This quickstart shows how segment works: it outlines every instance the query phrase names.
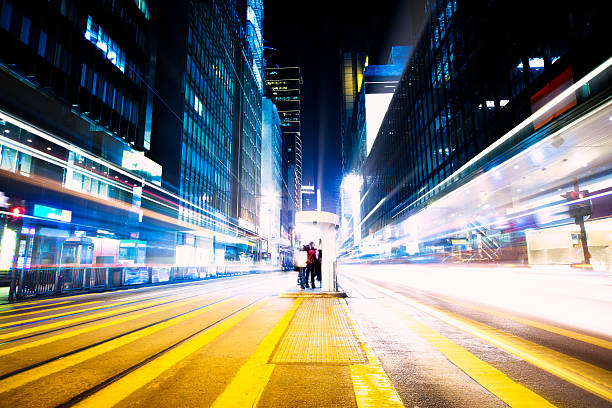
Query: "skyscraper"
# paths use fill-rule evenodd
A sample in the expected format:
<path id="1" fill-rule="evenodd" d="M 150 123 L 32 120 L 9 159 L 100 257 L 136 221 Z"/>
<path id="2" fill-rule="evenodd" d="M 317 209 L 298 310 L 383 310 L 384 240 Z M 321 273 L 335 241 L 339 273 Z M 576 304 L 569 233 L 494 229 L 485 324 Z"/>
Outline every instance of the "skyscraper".
<path id="1" fill-rule="evenodd" d="M 23 220 L 23 228 L 13 234 L 21 249 L 14 267 L 22 268 L 40 264 L 60 264 L 66 260 L 70 244 L 75 255 L 82 248 L 81 261 L 106 265 L 123 259 L 129 262 L 145 262 L 140 247 L 144 185 L 156 190 L 161 181 L 162 167 L 144 155 L 151 147 L 152 92 L 150 87 L 154 73 L 154 55 L 151 51 L 151 18 L 147 1 L 50 1 L 32 2 L 1 0 L 0 5 L 0 129 L 0 190 L 14 204 L 19 204 L 30 218 Z M 101 248 L 103 242 L 118 249 L 112 254 L 95 254 L 87 248 Z M 131 240 L 132 252 L 123 258 L 119 254 L 122 240 Z"/>
<path id="2" fill-rule="evenodd" d="M 114 6 L 104 1 L 92 1 L 77 5 L 75 1 L 45 2 L 33 7 L 27 2 L 4 0 L 0 4 L 0 38 L 3 45 L 0 50 L 0 61 L 5 69 L 1 73 L 0 107 L 3 109 L 86 149 L 109 158 L 118 164 L 122 162 L 122 145 L 141 151 L 149 151 L 152 94 L 146 84 L 152 80 L 154 65 L 150 50 L 150 23 L 147 2 L 122 1 Z"/>
<path id="3" fill-rule="evenodd" d="M 360 203 L 360 197 L 362 182 L 361 172 L 370 150 L 376 139 L 380 125 L 384 118 L 409 54 L 411 47 L 405 46 L 393 46 L 386 65 L 365 65 L 360 76 L 361 84 L 352 104 L 353 110 L 344 130 L 343 139 L 343 181 L 341 185 L 341 216 L 343 224 L 343 239 L 349 244 L 359 245 L 361 233 L 359 226 L 361 222 Z"/>
<path id="4" fill-rule="evenodd" d="M 266 67 L 266 76 L 267 94 L 276 105 L 280 116 L 282 130 L 288 153 L 288 171 L 290 202 L 292 207 L 289 211 L 290 222 L 293 223 L 295 211 L 301 211 L 301 205 L 302 165 L 301 114 L 300 103 L 301 79 L 299 67 Z"/>
<path id="5" fill-rule="evenodd" d="M 238 12 L 241 13 L 246 2 L 246 38 L 240 35 L 235 57 L 237 70 L 236 83 L 235 103 L 234 142 L 233 172 L 237 178 L 236 182 L 232 184 L 232 216 L 246 232 L 252 234 L 256 233 L 259 225 L 259 205 L 261 194 L 261 152 L 262 118 L 263 74 L 263 41 L 262 37 L 263 11 L 262 0 L 248 0 L 244 2 L 238 1 Z"/>
<path id="6" fill-rule="evenodd" d="M 362 170 L 364 183 L 361 201 L 361 229 L 364 237 L 373 238 L 407 231 L 421 247 L 440 238 L 428 236 L 429 231 L 419 232 L 420 223 L 410 218 L 427 211 L 427 207 L 460 189 L 463 180 L 472 182 L 480 173 L 486 173 L 498 181 L 504 177 L 494 170 L 505 159 L 542 141 L 610 96 L 611 89 L 607 80 L 591 80 L 574 92 L 569 91 L 610 58 L 609 47 L 601 47 L 610 34 L 603 3 L 588 9 L 574 4 L 549 1 L 538 2 L 470 1 L 449 1 L 435 3 L 432 7 L 420 39 L 416 43 Z M 539 196 L 516 182 L 504 190 L 496 183 L 495 196 L 509 198 L 503 204 L 492 202 L 491 193 L 484 188 L 477 188 L 467 206 L 495 218 L 517 213 L 513 206 Z M 445 222 L 456 216 L 455 230 L 478 228 L 479 216 L 463 209 L 449 213 Z M 502 239 L 526 241 L 525 232 L 492 228 L 490 234 L 475 231 L 480 240 Z M 515 21 L 526 18 L 523 10 L 528 10 L 530 20 L 541 22 L 536 25 L 509 25 L 501 32 L 495 25 L 500 21 Z M 534 169 L 546 179 L 552 180 L 558 175 L 547 166 L 534 165 Z M 580 172 L 588 166 L 579 160 L 569 164 L 578 166 L 574 174 L 584 182 L 593 178 Z M 558 137 L 547 153 L 550 163 L 565 139 Z M 563 92 L 569 96 L 552 108 L 544 105 Z M 533 191 L 541 192 L 548 188 L 544 180 Z M 569 162 L 568 156 L 559 154 L 558 162 Z M 546 200 L 559 200 L 555 190 Z M 527 173 L 521 180 L 536 180 Z M 492 260 L 500 253 L 486 255 Z M 527 244 L 521 247 L 525 257 Z M 539 199 L 537 206 L 543 206 L 544 201 Z M 545 115 L 539 110 L 550 109 Z"/>
<path id="7" fill-rule="evenodd" d="M 275 105 L 267 98 L 263 98 L 263 127 L 262 138 L 261 181 L 260 234 L 268 241 L 265 250 L 270 256 L 270 260 L 274 265 L 278 265 L 281 245 L 282 244 L 281 215 L 283 187 L 282 160 L 282 136 L 279 116 Z"/>
<path id="8" fill-rule="evenodd" d="M 194 240 L 188 234 L 179 233 L 178 242 L 195 242 L 195 247 L 204 247 L 209 255 L 227 251 L 229 260 L 243 253 L 254 254 L 258 221 L 258 202 L 260 194 L 261 116 L 262 77 L 261 66 L 261 26 L 263 14 L 261 1 L 217 1 L 203 2 L 184 0 L 175 2 L 156 2 L 155 15 L 163 19 L 156 27 L 158 69 L 156 87 L 159 97 L 156 101 L 153 125 L 153 139 L 157 141 L 156 148 L 151 151 L 151 156 L 168 165 L 168 171 L 163 174 L 166 187 L 176 190 L 182 201 L 178 209 L 178 221 L 215 231 L 216 235 L 206 233 Z"/>

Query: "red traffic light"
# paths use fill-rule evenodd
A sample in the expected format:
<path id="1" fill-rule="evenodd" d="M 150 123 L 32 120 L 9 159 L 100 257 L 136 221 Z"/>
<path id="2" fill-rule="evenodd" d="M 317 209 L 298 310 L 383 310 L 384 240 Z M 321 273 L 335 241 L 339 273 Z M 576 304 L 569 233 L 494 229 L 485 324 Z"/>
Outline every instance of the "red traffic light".
<path id="1" fill-rule="evenodd" d="M 10 209 L 10 214 L 11 212 L 12 217 L 17 218 L 22 217 L 25 213 L 25 209 L 26 208 L 17 206 Z"/>
<path id="2" fill-rule="evenodd" d="M 578 191 L 580 192 L 574 191 L 567 192 L 564 194 L 562 194 L 562 197 L 566 198 L 568 200 L 572 201 L 577 200 L 581 200 L 585 199 L 588 195 L 588 190 L 583 190 L 585 191 Z"/>

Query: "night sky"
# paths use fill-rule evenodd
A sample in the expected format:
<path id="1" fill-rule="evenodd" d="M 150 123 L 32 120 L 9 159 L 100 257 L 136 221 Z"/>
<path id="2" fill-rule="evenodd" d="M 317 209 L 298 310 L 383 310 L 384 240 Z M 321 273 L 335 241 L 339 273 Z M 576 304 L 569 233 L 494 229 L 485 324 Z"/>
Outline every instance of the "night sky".
<path id="1" fill-rule="evenodd" d="M 410 43 L 408 16 L 411 7 L 416 8 L 412 15 L 418 14 L 424 1 L 380 0 L 374 8 L 372 2 L 362 4 L 355 1 L 298 1 L 264 0 L 264 45 L 276 49 L 265 51 L 270 63 L 289 66 L 301 66 L 303 82 L 301 102 L 302 114 L 301 132 L 303 143 L 303 184 L 314 184 L 322 190 L 322 210 L 336 212 L 342 171 L 340 115 L 341 107 L 340 47 L 343 29 L 363 28 L 370 42 L 370 63 L 386 63 L 391 44 L 402 45 Z"/>

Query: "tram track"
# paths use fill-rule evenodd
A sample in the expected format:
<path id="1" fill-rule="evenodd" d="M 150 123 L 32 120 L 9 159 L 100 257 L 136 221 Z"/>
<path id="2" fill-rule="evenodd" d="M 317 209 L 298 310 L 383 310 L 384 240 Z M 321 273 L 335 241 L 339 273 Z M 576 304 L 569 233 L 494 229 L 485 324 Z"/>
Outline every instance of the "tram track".
<path id="1" fill-rule="evenodd" d="M 48 330 L 14 338 L 0 342 L 0 346 L 6 344 L 39 336 L 80 326 L 114 318 L 124 315 L 133 313 L 166 305 L 183 301 L 189 299 L 195 298 L 202 295 L 200 292 L 192 295 L 170 300 L 166 302 L 147 306 L 140 308 L 128 310 L 115 314 L 75 323 L 55 328 Z M 237 284 L 227 287 L 220 288 L 206 293 L 208 295 L 230 290 L 247 285 L 247 282 L 241 282 Z M 143 302 L 170 296 L 177 295 L 175 293 L 144 299 L 137 302 Z M 45 320 L 41 320 L 37 322 L 42 322 Z"/>
<path id="2" fill-rule="evenodd" d="M 171 351 L 186 343 L 196 337 L 215 327 L 241 312 L 247 310 L 263 300 L 270 297 L 270 295 L 265 295 L 258 298 L 244 306 L 234 310 L 223 317 L 201 328 L 195 332 L 179 340 L 150 356 L 136 363 L 90 388 L 78 394 L 62 404 L 56 405 L 56 408 L 66 408 L 74 406 L 82 401 L 98 392 L 142 367 L 165 355 Z"/>
<path id="3" fill-rule="evenodd" d="M 44 365 L 52 362 L 78 353 L 92 348 L 108 342 L 140 331 L 171 320 L 194 312 L 231 299 L 236 297 L 236 295 L 232 295 L 218 300 L 189 310 L 145 325 L 96 342 L 47 359 L 25 367 L 0 375 L 0 381 L 13 376 Z"/>
<path id="4" fill-rule="evenodd" d="M 61 314 L 56 316 L 41 317 L 40 319 L 35 318 L 30 320 L 13 322 L 16 324 L 5 323 L 7 325 L 0 325 L 0 332 L 13 328 L 27 325 L 39 323 L 51 320 L 54 320 L 86 313 L 90 311 L 97 310 L 97 311 L 109 309 L 116 307 L 130 305 L 176 295 L 176 293 L 193 291 L 195 288 L 187 288 L 157 296 L 136 300 L 103 306 L 98 306 L 90 309 L 82 310 L 77 310 L 72 313 Z M 10 318 L 13 316 L 3 316 L 3 319 Z M 44 313 L 44 309 L 36 312 Z M 244 285 L 244 282 L 239 283 Z M 75 307 L 80 306 L 76 304 Z"/>

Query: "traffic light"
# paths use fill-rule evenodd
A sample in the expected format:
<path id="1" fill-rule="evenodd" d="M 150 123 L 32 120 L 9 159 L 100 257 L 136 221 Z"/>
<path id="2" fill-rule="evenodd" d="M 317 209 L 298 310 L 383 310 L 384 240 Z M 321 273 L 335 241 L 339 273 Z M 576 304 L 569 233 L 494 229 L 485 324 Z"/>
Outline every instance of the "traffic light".
<path id="1" fill-rule="evenodd" d="M 588 189 L 581 191 L 573 191 L 567 192 L 561 196 L 565 198 L 569 201 L 573 201 L 582 200 L 569 206 L 569 217 L 576 218 L 590 216 L 592 213 L 592 205 L 591 200 L 586 199 L 589 195 Z"/>
<path id="2" fill-rule="evenodd" d="M 25 213 L 25 207 L 15 206 L 10 209 L 11 218 L 12 216 L 14 219 L 21 218 Z"/>
<path id="3" fill-rule="evenodd" d="M 24 207 L 20 206 L 12 206 L 9 210 L 9 215 L 7 221 L 7 227 L 15 231 L 16 232 L 20 232 L 23 225 L 23 216 L 26 212 Z"/>

